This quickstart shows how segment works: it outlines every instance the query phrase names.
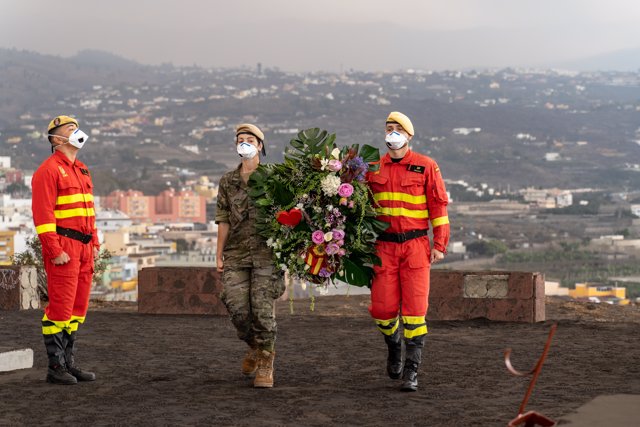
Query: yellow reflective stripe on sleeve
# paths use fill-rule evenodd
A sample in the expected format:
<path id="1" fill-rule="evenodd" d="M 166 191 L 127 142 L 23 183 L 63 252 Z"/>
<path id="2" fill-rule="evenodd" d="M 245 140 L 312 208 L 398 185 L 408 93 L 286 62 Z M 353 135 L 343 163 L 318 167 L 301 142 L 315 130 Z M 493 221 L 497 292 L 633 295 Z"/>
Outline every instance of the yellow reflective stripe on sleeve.
<path id="1" fill-rule="evenodd" d="M 56 232 L 56 224 L 54 223 L 46 223 L 48 224 L 43 224 L 36 227 L 36 230 L 37 234 L 40 234 L 48 232 Z"/>
<path id="2" fill-rule="evenodd" d="M 419 336 L 427 334 L 427 327 L 428 326 L 424 325 L 412 330 L 410 329 L 404 329 L 404 337 L 410 339 Z"/>
<path id="3" fill-rule="evenodd" d="M 67 329 L 67 331 L 74 332 L 76 332 L 77 331 L 79 327 L 79 323 L 77 322 L 72 322 Z"/>
<path id="4" fill-rule="evenodd" d="M 376 202 L 383 201 L 400 201 L 415 204 L 421 204 L 426 203 L 426 195 L 411 195 L 406 193 L 392 192 L 382 192 L 374 194 L 374 199 Z"/>
<path id="5" fill-rule="evenodd" d="M 449 224 L 449 221 L 448 216 L 445 216 L 441 217 L 435 218 L 431 220 L 432 225 L 434 228 L 442 225 Z"/>
<path id="6" fill-rule="evenodd" d="M 60 219 L 74 217 L 84 217 L 95 216 L 95 212 L 93 208 L 73 208 L 75 209 L 58 210 L 54 210 L 54 214 L 57 219 Z"/>
<path id="7" fill-rule="evenodd" d="M 403 216 L 413 218 L 421 219 L 425 219 L 429 217 L 429 213 L 427 209 L 421 210 L 415 210 L 399 207 L 395 208 L 387 207 L 379 207 L 375 209 L 378 215 L 395 216 Z"/>
<path id="8" fill-rule="evenodd" d="M 56 205 L 68 204 L 82 202 L 93 202 L 93 195 L 88 193 L 78 193 L 70 195 L 62 196 L 58 196 L 56 200 Z"/>

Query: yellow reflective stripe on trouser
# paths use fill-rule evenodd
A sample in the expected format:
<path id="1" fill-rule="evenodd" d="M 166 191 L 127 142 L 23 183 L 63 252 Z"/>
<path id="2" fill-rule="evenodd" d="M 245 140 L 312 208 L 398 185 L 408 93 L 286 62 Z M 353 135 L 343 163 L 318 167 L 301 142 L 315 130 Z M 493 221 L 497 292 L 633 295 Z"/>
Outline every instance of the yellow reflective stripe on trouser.
<path id="1" fill-rule="evenodd" d="M 58 196 L 56 200 L 56 205 L 68 204 L 82 202 L 89 202 L 93 201 L 93 195 L 89 193 L 77 193 L 70 195 L 62 196 Z"/>
<path id="2" fill-rule="evenodd" d="M 398 328 L 399 322 L 397 316 L 396 318 L 385 320 L 378 319 L 374 319 L 378 329 L 385 335 L 389 335 L 389 336 L 394 334 Z"/>
<path id="3" fill-rule="evenodd" d="M 67 218 L 80 216 L 81 217 L 95 216 L 94 208 L 73 208 L 75 209 L 58 210 L 54 210 L 54 214 L 57 219 Z"/>
<path id="4" fill-rule="evenodd" d="M 375 210 L 378 215 L 393 216 L 403 216 L 411 218 L 424 219 L 429 218 L 429 213 L 427 209 L 420 210 L 416 210 L 399 207 L 392 208 L 390 207 L 379 207 L 375 209 Z"/>
<path id="5" fill-rule="evenodd" d="M 71 320 L 63 321 L 57 321 L 51 320 L 47 318 L 46 313 L 42 319 L 42 333 L 45 335 L 51 335 L 56 334 L 65 330 L 69 330 L 70 326 Z"/>
<path id="6" fill-rule="evenodd" d="M 426 203 L 426 195 L 411 195 L 406 193 L 392 192 L 382 192 L 374 194 L 374 201 L 378 202 L 381 201 L 400 201 L 415 204 L 421 204 Z"/>
<path id="7" fill-rule="evenodd" d="M 432 225 L 434 228 L 441 225 L 448 224 L 449 224 L 449 220 L 448 216 L 445 216 L 441 217 L 435 218 L 431 220 Z"/>
<path id="8" fill-rule="evenodd" d="M 84 323 L 85 319 L 85 317 L 81 316 L 72 316 L 70 323 L 69 329 L 66 331 L 73 332 L 74 332 L 78 330 L 79 324 L 80 324 Z"/>
<path id="9" fill-rule="evenodd" d="M 402 316 L 404 327 L 404 338 L 411 339 L 423 335 L 427 334 L 428 330 L 427 329 L 426 321 L 424 316 Z"/>
<path id="10" fill-rule="evenodd" d="M 54 223 L 49 223 L 45 224 L 42 224 L 36 227 L 36 230 L 37 234 L 40 234 L 48 232 L 56 232 L 56 224 Z"/>

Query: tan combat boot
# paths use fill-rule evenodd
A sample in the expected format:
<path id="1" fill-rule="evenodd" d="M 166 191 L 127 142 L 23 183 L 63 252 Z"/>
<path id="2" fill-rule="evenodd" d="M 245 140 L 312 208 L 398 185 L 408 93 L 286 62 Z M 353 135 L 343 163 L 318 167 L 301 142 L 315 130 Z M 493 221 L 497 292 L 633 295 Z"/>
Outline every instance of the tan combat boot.
<path id="1" fill-rule="evenodd" d="M 247 351 L 243 360 L 241 370 L 243 374 L 247 376 L 255 373 L 258 368 L 257 354 L 259 350 L 255 348 L 249 348 Z"/>
<path id="2" fill-rule="evenodd" d="M 269 388 L 273 387 L 274 382 L 273 373 L 273 367 L 275 352 L 269 352 L 265 350 L 258 350 L 258 365 L 256 375 L 254 381 L 254 387 L 261 388 Z"/>

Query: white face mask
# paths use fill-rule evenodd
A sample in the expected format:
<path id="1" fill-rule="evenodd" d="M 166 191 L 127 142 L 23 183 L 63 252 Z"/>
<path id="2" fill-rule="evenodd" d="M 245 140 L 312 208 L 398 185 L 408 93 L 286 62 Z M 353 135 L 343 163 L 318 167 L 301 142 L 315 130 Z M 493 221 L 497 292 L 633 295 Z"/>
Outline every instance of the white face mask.
<path id="1" fill-rule="evenodd" d="M 48 134 L 48 136 L 58 137 L 60 138 L 67 139 L 69 143 L 76 148 L 81 149 L 89 138 L 89 136 L 80 129 L 76 129 L 69 137 L 66 137 L 58 135 Z"/>
<path id="2" fill-rule="evenodd" d="M 253 145 L 245 142 L 242 142 L 237 144 L 237 151 L 239 155 L 242 159 L 251 159 L 256 156 L 258 152 L 257 148 Z"/>
<path id="3" fill-rule="evenodd" d="M 396 131 L 392 131 L 391 133 L 387 134 L 385 138 L 386 144 L 390 149 L 396 150 L 400 149 L 404 147 L 408 141 L 407 137 L 400 133 Z"/>

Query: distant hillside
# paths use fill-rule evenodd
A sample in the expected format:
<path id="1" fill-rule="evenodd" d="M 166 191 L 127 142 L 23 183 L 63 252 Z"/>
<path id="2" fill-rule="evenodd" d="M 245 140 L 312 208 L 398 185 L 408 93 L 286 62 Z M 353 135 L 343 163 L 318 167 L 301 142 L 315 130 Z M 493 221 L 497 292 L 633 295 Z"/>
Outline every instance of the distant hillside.
<path id="1" fill-rule="evenodd" d="M 559 67 L 578 71 L 608 71 L 612 70 L 621 71 L 633 71 L 640 70 L 640 47 L 632 49 L 621 50 L 589 57 L 577 60 L 569 61 L 558 64 Z"/>
<path id="2" fill-rule="evenodd" d="M 138 84 L 158 82 L 159 78 L 152 67 L 144 66 L 112 54 L 98 51 L 84 51 L 71 58 L 65 58 L 12 49 L 0 49 L 0 120 L 0 126 L 7 125 L 16 119 L 18 115 L 33 105 L 44 105 L 51 104 L 52 111 L 61 108 L 55 103 L 75 91 L 86 90 L 97 84 L 108 85 L 127 83 Z"/>

